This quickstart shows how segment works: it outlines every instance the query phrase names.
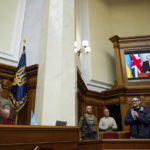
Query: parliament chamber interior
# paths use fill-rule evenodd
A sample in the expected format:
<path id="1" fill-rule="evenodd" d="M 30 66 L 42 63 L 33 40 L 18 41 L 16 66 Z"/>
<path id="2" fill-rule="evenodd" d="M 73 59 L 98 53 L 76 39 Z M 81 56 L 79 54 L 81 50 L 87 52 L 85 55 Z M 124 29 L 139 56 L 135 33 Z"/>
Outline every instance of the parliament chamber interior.
<path id="1" fill-rule="evenodd" d="M 140 107 L 148 113 L 147 117 L 150 118 L 150 23 L 149 19 L 150 9 L 150 1 L 146 0 L 71 0 L 49 0 L 45 1 L 41 0 L 24 0 L 20 1 L 16 0 L 12 2 L 8 0 L 1 0 L 0 19 L 1 25 L 0 32 L 0 121 L 2 117 L 0 128 L 0 150 L 150 150 L 150 124 L 148 121 L 145 123 L 139 114 L 141 110 L 135 110 L 133 102 L 133 98 L 138 98 Z M 80 138 L 80 119 L 84 116 L 87 105 L 93 109 L 91 114 L 95 116 L 98 127 L 98 139 L 84 139 Z M 133 122 L 129 125 L 125 120 L 129 109 L 135 122 L 139 122 L 148 128 L 148 132 L 144 131 L 144 127 L 142 132 L 149 135 L 149 137 L 144 138 L 134 137 L 134 132 L 130 132 Z M 100 130 L 99 123 L 104 116 L 104 109 L 109 110 L 109 114 L 116 122 L 117 128 L 113 130 Z M 3 98 L 9 101 L 10 109 L 3 107 L 2 100 Z M 4 117 L 3 110 L 9 109 L 9 117 Z M 140 132 L 139 128 L 136 124 L 136 132 Z"/>

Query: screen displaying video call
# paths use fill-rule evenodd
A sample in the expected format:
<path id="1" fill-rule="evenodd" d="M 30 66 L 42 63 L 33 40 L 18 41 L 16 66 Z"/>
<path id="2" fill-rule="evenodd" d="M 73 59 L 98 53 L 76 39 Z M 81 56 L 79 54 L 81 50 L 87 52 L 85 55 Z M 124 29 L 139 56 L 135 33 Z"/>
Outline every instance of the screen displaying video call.
<path id="1" fill-rule="evenodd" d="M 132 51 L 125 51 L 124 57 L 125 59 L 125 63 L 127 76 L 128 80 L 132 80 L 145 79 L 150 79 L 150 50 L 132 50 L 134 51 L 130 50 Z"/>

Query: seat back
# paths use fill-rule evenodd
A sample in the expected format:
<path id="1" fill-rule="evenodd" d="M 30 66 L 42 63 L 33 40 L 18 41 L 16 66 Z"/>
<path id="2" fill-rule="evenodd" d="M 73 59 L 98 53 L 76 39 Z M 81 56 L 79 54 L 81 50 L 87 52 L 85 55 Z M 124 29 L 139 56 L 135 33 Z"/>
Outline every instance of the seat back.
<path id="1" fill-rule="evenodd" d="M 101 138 L 106 139 L 118 139 L 118 133 L 112 132 L 105 132 L 104 134 L 103 132 L 103 137 Z"/>
<path id="2" fill-rule="evenodd" d="M 13 109 L 10 110 L 10 114 L 9 118 L 3 118 L 2 123 L 3 124 L 7 125 L 10 124 L 15 124 L 16 115 L 16 111 Z"/>
<path id="3" fill-rule="evenodd" d="M 2 123 L 3 124 L 7 125 L 10 124 L 11 124 L 11 120 L 9 119 L 3 118 Z"/>

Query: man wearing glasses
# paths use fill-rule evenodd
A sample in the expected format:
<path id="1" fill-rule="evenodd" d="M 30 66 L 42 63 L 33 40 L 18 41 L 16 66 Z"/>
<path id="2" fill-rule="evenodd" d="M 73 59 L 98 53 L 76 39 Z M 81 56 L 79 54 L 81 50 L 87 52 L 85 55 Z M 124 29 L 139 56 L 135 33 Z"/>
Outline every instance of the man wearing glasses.
<path id="1" fill-rule="evenodd" d="M 132 106 L 128 111 L 125 118 L 125 123 L 126 125 L 130 125 L 130 138 L 133 139 L 139 139 L 150 138 L 149 126 L 150 124 L 150 116 L 148 112 L 144 107 L 140 106 L 140 102 L 141 103 L 139 98 L 137 97 L 133 97 L 132 102 Z"/>

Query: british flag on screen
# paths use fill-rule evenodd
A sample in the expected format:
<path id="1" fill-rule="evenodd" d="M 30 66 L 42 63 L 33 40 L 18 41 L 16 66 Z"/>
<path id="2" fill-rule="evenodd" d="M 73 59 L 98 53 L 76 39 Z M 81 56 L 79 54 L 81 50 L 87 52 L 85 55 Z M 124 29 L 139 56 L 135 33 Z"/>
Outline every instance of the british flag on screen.
<path id="1" fill-rule="evenodd" d="M 139 54 L 132 54 L 132 68 L 131 66 L 132 70 L 132 74 L 134 78 L 138 78 L 138 76 L 141 72 L 142 74 L 142 67 L 141 63 L 142 65 L 141 58 L 140 59 Z"/>

